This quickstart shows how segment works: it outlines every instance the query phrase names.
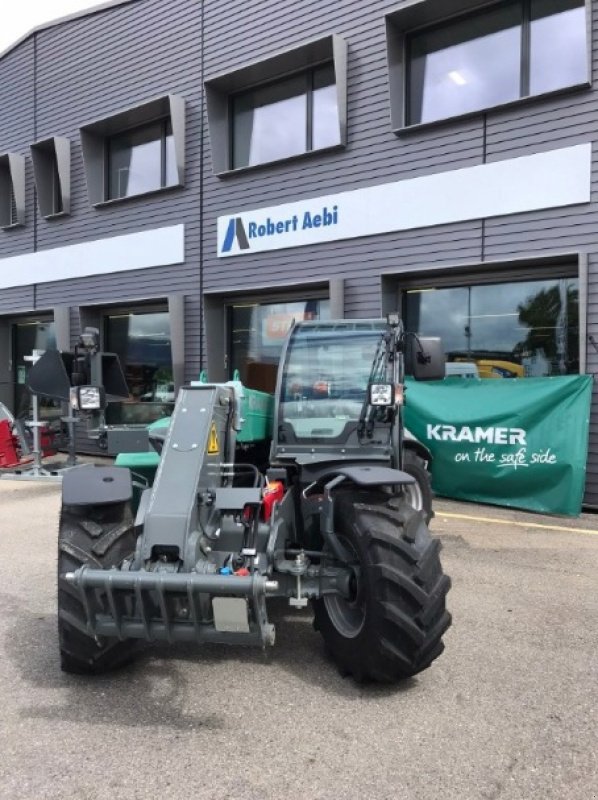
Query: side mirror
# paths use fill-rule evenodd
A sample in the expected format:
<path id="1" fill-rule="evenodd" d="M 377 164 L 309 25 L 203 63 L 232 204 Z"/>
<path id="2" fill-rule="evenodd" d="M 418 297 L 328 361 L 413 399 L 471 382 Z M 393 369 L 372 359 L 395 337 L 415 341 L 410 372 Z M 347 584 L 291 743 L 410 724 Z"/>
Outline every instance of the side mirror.
<path id="1" fill-rule="evenodd" d="M 441 339 L 437 337 L 417 337 L 406 333 L 405 342 L 405 375 L 411 376 L 420 381 L 427 380 L 442 380 L 445 376 L 445 364 L 446 360 Z"/>

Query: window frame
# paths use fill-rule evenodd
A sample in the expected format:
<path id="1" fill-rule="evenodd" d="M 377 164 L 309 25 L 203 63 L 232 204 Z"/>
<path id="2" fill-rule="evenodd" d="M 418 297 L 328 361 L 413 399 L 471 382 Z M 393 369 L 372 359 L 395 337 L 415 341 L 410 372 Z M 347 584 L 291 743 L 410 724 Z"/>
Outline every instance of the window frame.
<path id="1" fill-rule="evenodd" d="M 80 137 L 86 176 L 89 201 L 96 209 L 174 190 L 184 186 L 185 178 L 185 99 L 178 95 L 168 94 L 132 107 L 113 115 L 80 127 Z M 120 134 L 155 123 L 163 120 L 169 120 L 172 127 L 174 154 L 177 182 L 166 186 L 132 194 L 120 198 L 106 199 L 108 191 L 106 166 L 107 158 L 107 140 Z"/>
<path id="2" fill-rule="evenodd" d="M 172 122 L 170 117 L 166 116 L 127 128 L 106 136 L 104 142 L 104 190 L 105 194 L 104 201 L 106 203 L 125 200 L 130 198 L 162 191 L 178 186 L 178 183 L 166 184 L 167 170 L 167 137 L 172 134 Z M 118 196 L 111 196 L 111 151 L 113 142 L 121 137 L 145 130 L 155 126 L 160 128 L 159 140 L 160 144 L 160 186 L 140 192 Z M 170 133 L 167 132 L 170 127 Z"/>
<path id="3" fill-rule="evenodd" d="M 228 99 L 229 105 L 229 146 L 228 163 L 235 172 L 291 159 L 300 158 L 315 152 L 319 152 L 338 148 L 341 144 L 340 139 L 338 143 L 318 148 L 313 147 L 314 98 L 315 72 L 324 67 L 331 66 L 334 72 L 334 63 L 330 60 L 326 60 L 319 63 L 314 63 L 305 69 L 279 76 L 263 83 L 259 83 L 237 92 L 231 93 Z M 268 89 L 295 77 L 304 77 L 304 94 L 306 105 L 305 148 L 302 152 L 280 158 L 235 167 L 235 127 L 236 123 L 235 102 L 240 98 L 257 90 Z"/>
<path id="4" fill-rule="evenodd" d="M 52 137 L 35 143 L 30 146 L 37 196 L 39 212 L 44 219 L 49 220 L 69 215 L 71 210 L 71 144 L 69 139 L 62 137 Z"/>
<path id="5" fill-rule="evenodd" d="M 9 230 L 23 226 L 25 222 L 26 207 L 25 202 L 25 159 L 23 155 L 12 153 L 5 153 L 0 156 L 0 229 Z"/>
<path id="6" fill-rule="evenodd" d="M 23 401 L 28 395 L 29 403 L 29 412 L 31 412 L 31 401 L 32 395 L 25 380 L 22 384 L 18 379 L 18 373 L 19 367 L 24 367 L 26 371 L 32 367 L 31 361 L 21 365 L 17 352 L 18 336 L 18 327 L 48 325 L 53 326 L 53 335 L 55 343 L 54 350 L 61 350 L 58 338 L 58 323 L 54 315 L 47 311 L 42 311 L 38 314 L 32 312 L 19 316 L 7 318 L 8 330 L 8 346 L 10 370 L 10 379 L 12 386 L 12 395 L 9 405 L 14 410 L 15 416 L 23 412 Z M 41 421 L 50 421 L 60 415 L 60 403 L 50 398 L 40 397 L 39 412 Z M 48 407 L 57 410 L 57 414 L 50 415 L 45 412 Z M 26 352 L 24 356 L 30 356 L 31 352 Z"/>
<path id="7" fill-rule="evenodd" d="M 330 34 L 257 61 L 247 64 L 223 74 L 208 78 L 204 84 L 206 93 L 208 130 L 210 138 L 213 174 L 220 178 L 224 178 L 251 170 L 266 168 L 283 163 L 343 149 L 347 143 L 347 42 L 336 34 Z M 336 92 L 339 132 L 339 144 L 308 150 L 301 153 L 252 165 L 234 168 L 233 163 L 232 108 L 231 98 L 250 90 L 274 84 L 289 77 L 316 69 L 328 63 L 333 64 Z"/>
<path id="8" fill-rule="evenodd" d="M 100 338 L 103 344 L 105 339 L 104 317 L 121 313 L 129 313 L 163 311 L 166 304 L 170 319 L 172 357 L 173 361 L 173 370 L 176 392 L 182 386 L 185 380 L 185 338 L 186 324 L 185 295 L 177 293 L 152 296 L 132 298 L 126 303 L 120 300 L 111 303 L 107 298 L 95 303 L 89 303 L 78 306 L 81 331 L 86 327 L 96 327 L 100 332 Z M 57 318 L 57 309 L 54 309 L 55 319 Z"/>
<path id="9" fill-rule="evenodd" d="M 236 363 L 233 358 L 233 347 L 234 343 L 233 330 L 233 314 L 236 307 L 244 307 L 261 308 L 275 305 L 294 304 L 306 304 L 312 300 L 319 303 L 328 302 L 329 306 L 329 314 L 332 309 L 329 287 L 323 285 L 315 289 L 307 287 L 303 292 L 287 295 L 259 295 L 252 297 L 251 295 L 234 298 L 230 297 L 226 299 L 224 307 L 224 319 L 226 340 L 224 355 L 224 368 L 229 380 L 237 370 L 242 373 L 244 365 Z M 277 372 L 280 362 L 280 355 L 284 349 L 283 346 L 286 335 L 280 340 L 280 351 L 276 367 Z M 327 321 L 333 319 L 329 315 Z"/>
<path id="10" fill-rule="evenodd" d="M 104 349 L 109 352 L 110 317 L 157 314 L 167 313 L 169 318 L 171 358 L 171 370 L 175 387 L 175 400 L 176 398 L 175 355 L 173 337 L 172 313 L 168 299 L 155 298 L 145 302 L 136 302 L 129 305 L 118 304 L 98 306 L 100 316 L 99 320 L 100 340 Z M 151 415 L 151 410 L 157 410 L 158 406 L 170 405 L 174 408 L 174 401 L 142 400 L 138 399 L 126 405 L 136 406 L 140 416 L 144 418 L 144 413 Z M 114 420 L 111 424 L 144 424 L 143 421 L 136 423 L 119 421 L 121 416 L 121 408 L 123 400 L 111 405 L 119 408 L 108 415 Z M 120 362 L 126 379 L 126 363 Z M 130 389 L 128 381 L 126 386 Z M 164 415 L 160 414 L 157 418 Z"/>
<path id="11" fill-rule="evenodd" d="M 426 122 L 409 123 L 409 37 L 417 33 L 442 27 L 447 24 L 482 13 L 500 4 L 496 1 L 483 3 L 478 0 L 412 0 L 406 5 L 385 14 L 388 75 L 392 131 L 398 136 L 475 117 L 482 117 L 489 112 L 502 110 L 540 101 L 546 98 L 587 90 L 592 87 L 592 0 L 583 0 L 586 25 L 586 78 L 581 82 L 534 94 L 528 94 L 506 102 L 482 107 L 476 110 L 459 113 Z M 527 61 L 525 67 L 529 86 L 530 65 L 529 58 L 530 18 L 529 14 L 530 0 L 517 0 L 522 5 L 528 8 L 528 18 L 527 30 L 522 31 L 522 44 L 527 40 Z M 522 51 L 522 67 L 526 56 Z M 520 93 L 522 79 L 520 74 Z"/>
<path id="12" fill-rule="evenodd" d="M 331 319 L 341 319 L 345 317 L 344 298 L 344 279 L 337 277 L 326 280 L 315 280 L 279 285 L 246 286 L 227 291 L 220 288 L 206 290 L 203 297 L 204 315 L 204 341 L 205 363 L 210 381 L 227 381 L 229 376 L 230 343 L 228 326 L 229 318 L 229 308 L 235 305 L 246 304 L 304 302 L 310 300 L 329 300 Z"/>
<path id="13" fill-rule="evenodd" d="M 387 271 L 381 274 L 381 303 L 383 315 L 403 308 L 404 295 L 409 289 L 418 288 L 453 288 L 466 285 L 486 285 L 504 282 L 520 282 L 546 279 L 577 278 L 579 287 L 579 374 L 585 374 L 587 366 L 588 294 L 588 258 L 585 252 L 563 252 L 537 257 L 527 257 L 501 261 L 477 262 L 437 265 L 424 265 L 410 272 Z"/>

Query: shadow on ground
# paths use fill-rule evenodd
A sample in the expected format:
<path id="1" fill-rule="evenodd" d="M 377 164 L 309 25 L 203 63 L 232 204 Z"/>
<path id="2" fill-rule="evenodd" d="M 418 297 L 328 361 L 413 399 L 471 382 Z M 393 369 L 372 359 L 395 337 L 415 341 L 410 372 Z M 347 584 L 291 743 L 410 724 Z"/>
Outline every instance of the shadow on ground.
<path id="1" fill-rule="evenodd" d="M 35 614 L 18 607 L 13 598 L 4 596 L 1 600 L 15 623 L 6 638 L 5 652 L 24 682 L 33 687 L 58 690 L 56 703 L 51 705 L 31 704 L 20 712 L 26 717 L 102 724 L 160 726 L 182 730 L 201 728 L 216 730 L 225 726 L 224 719 L 215 714 L 203 715 L 194 708 L 206 691 L 240 691 L 245 695 L 257 685 L 269 686 L 276 679 L 272 672 L 283 670 L 303 684 L 350 699 L 384 698 L 417 687 L 417 679 L 411 679 L 396 685 L 356 684 L 351 678 L 343 678 L 326 654 L 322 638 L 313 630 L 310 614 L 291 615 L 284 602 L 273 602 L 270 615 L 277 630 L 277 643 L 265 653 L 258 649 L 209 645 L 140 645 L 138 656 L 132 663 L 118 670 L 98 676 L 76 676 L 60 672 L 55 614 Z M 214 679 L 214 667 L 226 668 L 229 681 L 232 665 L 238 678 L 233 687 Z M 189 671 L 176 668 L 181 663 L 196 664 L 197 676 L 189 680 Z M 202 680 L 202 670 L 207 672 Z"/>

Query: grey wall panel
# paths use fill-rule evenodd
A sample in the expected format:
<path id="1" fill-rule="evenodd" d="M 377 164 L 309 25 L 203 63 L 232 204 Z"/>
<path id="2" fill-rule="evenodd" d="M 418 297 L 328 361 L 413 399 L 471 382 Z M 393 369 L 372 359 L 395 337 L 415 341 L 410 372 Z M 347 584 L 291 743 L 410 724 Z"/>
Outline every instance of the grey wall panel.
<path id="1" fill-rule="evenodd" d="M 533 100 L 487 115 L 486 148 L 488 161 L 525 154 L 526 149 L 532 152 L 539 152 L 590 140 L 595 127 L 596 100 L 594 92 L 589 87 L 574 92 L 552 97 Z"/>
<path id="2" fill-rule="evenodd" d="M 150 276 L 145 286 L 139 274 L 106 276 L 86 282 L 78 281 L 44 285 L 37 294 L 37 303 L 113 301 L 175 290 L 196 290 L 200 231 L 198 224 L 199 148 L 190 146 L 187 153 L 188 178 L 186 188 L 127 201 L 97 211 L 88 203 L 78 130 L 81 125 L 147 99 L 170 92 L 182 94 L 188 101 L 188 141 L 192 144 L 200 140 L 201 122 L 201 18 L 198 4 L 185 0 L 173 0 L 166 5 L 158 0 L 139 1 L 69 21 L 41 31 L 15 48 L 0 61 L 0 95 L 3 111 L 0 121 L 0 146 L 26 152 L 29 143 L 48 136 L 63 135 L 72 140 L 72 217 L 51 220 L 33 219 L 32 175 L 28 174 L 28 224 L 25 229 L 0 233 L 0 256 L 66 245 L 176 223 L 187 223 L 187 266 L 171 267 L 167 278 Z M 10 108 L 10 98 L 18 98 L 21 117 Z M 33 99 L 33 77 L 37 76 L 35 115 Z"/>
<path id="3" fill-rule="evenodd" d="M 109 276 L 94 276 L 83 278 L 38 285 L 37 292 L 37 302 L 39 306 L 55 305 L 62 299 L 76 305 L 93 305 L 101 303 L 112 304 L 117 303 L 122 296 L 130 300 L 140 300 L 158 297 L 166 297 L 173 285 L 173 281 L 166 277 L 161 267 L 148 270 L 139 270 L 115 276 L 118 280 L 118 291 L 109 282 Z"/>
<path id="4" fill-rule="evenodd" d="M 0 152 L 11 151 L 26 153 L 22 147 L 24 139 L 33 131 L 34 119 L 34 40 L 30 39 L 3 57 L 2 62 L 2 80 L 0 84 L 0 97 L 2 104 L 2 113 L 0 117 Z"/>
<path id="5" fill-rule="evenodd" d="M 2 314 L 10 314 L 16 312 L 28 311 L 36 308 L 35 293 L 32 287 L 17 287 L 0 290 L 0 306 Z"/>
<path id="6" fill-rule="evenodd" d="M 0 154 L 12 152 L 28 157 L 28 146 L 33 139 L 34 131 L 34 40 L 30 39 L 11 52 L 7 53 L 1 61 L 0 100 Z M 33 248 L 34 242 L 33 189 L 31 164 L 26 162 L 26 226 L 7 230 L 0 230 L 0 259 L 6 256 L 27 252 Z"/>
<path id="7" fill-rule="evenodd" d="M 448 264 L 517 258 L 523 255 L 596 249 L 597 208 L 584 206 L 439 228 L 262 254 L 218 260 L 215 253 L 215 221 L 218 215 L 340 191 L 549 150 L 594 139 L 597 100 L 593 89 L 535 100 L 500 111 L 424 128 L 396 137 L 390 130 L 382 13 L 402 4 L 368 3 L 366 14 L 360 2 L 340 2 L 333 5 L 281 3 L 262 2 L 255 4 L 254 14 L 268 14 L 268 25 L 241 26 L 243 3 L 206 4 L 206 77 L 246 64 L 249 51 L 255 59 L 314 36 L 334 32 L 347 38 L 349 53 L 348 84 L 348 145 L 345 152 L 325 154 L 218 179 L 211 174 L 209 142 L 206 138 L 205 187 L 204 281 L 207 289 L 263 284 L 269 273 L 282 283 L 334 274 L 345 278 L 345 314 L 354 317 L 380 314 L 380 273 L 396 270 L 398 276 Z M 598 437 L 592 437 L 590 464 L 595 464 L 596 476 L 590 479 L 588 491 L 598 496 Z M 244 48 L 233 46 L 237 36 L 242 36 Z M 598 286 L 594 287 L 595 305 L 598 313 Z"/>
<path id="8" fill-rule="evenodd" d="M 485 221 L 484 229 L 484 250 L 486 258 L 516 257 L 517 255 L 536 254 L 544 252 L 551 252 L 582 250 L 590 251 L 596 247 L 596 232 L 598 224 L 598 208 L 581 206 L 568 209 L 556 209 L 505 218 Z"/>

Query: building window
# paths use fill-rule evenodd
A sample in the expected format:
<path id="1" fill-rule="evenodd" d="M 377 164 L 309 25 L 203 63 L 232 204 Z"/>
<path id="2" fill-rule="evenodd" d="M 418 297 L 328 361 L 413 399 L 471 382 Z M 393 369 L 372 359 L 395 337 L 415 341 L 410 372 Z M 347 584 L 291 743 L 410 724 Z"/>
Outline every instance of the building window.
<path id="1" fill-rule="evenodd" d="M 71 149 L 69 140 L 61 137 L 54 137 L 31 145 L 31 151 L 38 202 L 40 213 L 45 219 L 49 219 L 70 213 L 70 175 Z"/>
<path id="2" fill-rule="evenodd" d="M 234 169 L 273 161 L 340 144 L 340 135 L 334 66 L 330 63 L 268 85 L 252 89 L 232 97 L 232 163 Z"/>
<path id="3" fill-rule="evenodd" d="M 407 40 L 407 124 L 419 124 L 476 111 L 527 97 L 587 82 L 586 10 L 584 0 L 518 0 L 491 7 L 443 24 L 409 34 Z"/>
<path id="4" fill-rule="evenodd" d="M 230 341 L 228 361 L 230 379 L 237 369 L 242 381 L 248 387 L 268 392 L 274 392 L 280 356 L 287 333 L 294 321 L 330 319 L 330 301 L 326 299 L 314 299 L 312 300 L 287 302 L 236 304 L 229 307 L 229 323 Z"/>
<path id="5" fill-rule="evenodd" d="M 330 34 L 205 81 L 208 121 L 213 169 L 217 175 L 346 145 L 347 115 L 347 42 L 336 34 Z"/>
<path id="6" fill-rule="evenodd" d="M 80 131 L 89 197 L 92 204 L 96 206 L 170 188 L 184 185 L 186 111 L 184 98 L 176 95 L 165 95 L 82 127 Z"/>
<path id="7" fill-rule="evenodd" d="M 51 207 L 51 215 L 55 215 L 62 214 L 64 210 L 64 207 L 57 164 L 54 161 L 51 166 L 50 185 Z"/>
<path id="8" fill-rule="evenodd" d="M 32 397 L 27 385 L 28 374 L 32 364 L 30 358 L 36 350 L 42 352 L 57 349 L 55 326 L 54 322 L 48 319 L 37 320 L 23 319 L 12 324 L 12 353 L 14 376 L 14 402 L 15 416 L 22 418 L 30 418 L 32 411 Z M 38 409 L 40 417 L 43 421 L 53 420 L 58 421 L 62 415 L 61 402 L 47 397 L 38 396 Z"/>
<path id="9" fill-rule="evenodd" d="M 448 361 L 471 365 L 474 373 L 484 378 L 536 377 L 579 373 L 579 280 L 571 277 L 477 285 L 467 285 L 448 288 L 407 290 L 404 296 L 404 316 L 407 329 L 421 335 L 441 336 Z"/>
<path id="10" fill-rule="evenodd" d="M 129 400 L 122 403 L 113 403 L 108 406 L 107 420 L 110 424 L 147 423 L 172 413 L 175 399 L 170 321 L 169 312 L 160 310 L 114 313 L 104 317 L 104 335 L 106 351 L 116 353 L 120 359 L 130 393 Z"/>
<path id="11" fill-rule="evenodd" d="M 109 137 L 106 141 L 106 200 L 118 199 L 177 185 L 178 179 L 172 126 L 170 120 L 163 120 Z"/>
<path id="12" fill-rule="evenodd" d="M 25 224 L 25 158 L 18 154 L 8 153 L 0 156 L 0 227 L 6 229 Z"/>
<path id="13" fill-rule="evenodd" d="M 15 195 L 14 188 L 12 182 L 9 189 L 8 208 L 8 226 L 12 226 L 18 224 L 17 212 L 17 208 Z"/>

